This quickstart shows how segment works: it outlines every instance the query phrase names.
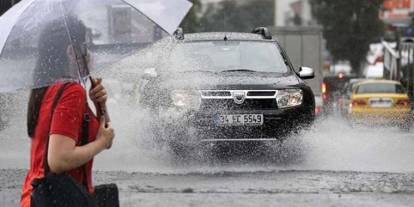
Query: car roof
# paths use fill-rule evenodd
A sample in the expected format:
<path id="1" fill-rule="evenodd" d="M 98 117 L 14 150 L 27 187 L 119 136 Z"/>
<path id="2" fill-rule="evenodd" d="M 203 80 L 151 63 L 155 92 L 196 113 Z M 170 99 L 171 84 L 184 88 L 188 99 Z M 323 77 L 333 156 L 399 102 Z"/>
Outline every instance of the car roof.
<path id="1" fill-rule="evenodd" d="M 390 84 L 397 84 L 401 85 L 402 84 L 398 81 L 390 80 L 366 80 L 358 82 L 354 85 L 357 86 L 365 84 L 379 83 Z"/>
<path id="2" fill-rule="evenodd" d="M 205 41 L 217 41 L 224 40 L 225 37 L 227 37 L 227 40 L 232 41 L 232 40 L 237 41 L 262 41 L 271 42 L 276 41 L 274 38 L 270 40 L 269 39 L 265 39 L 262 35 L 251 33 L 244 33 L 224 32 L 208 32 L 204 33 L 195 33 L 185 34 L 184 40 L 182 41 L 186 42 Z"/>

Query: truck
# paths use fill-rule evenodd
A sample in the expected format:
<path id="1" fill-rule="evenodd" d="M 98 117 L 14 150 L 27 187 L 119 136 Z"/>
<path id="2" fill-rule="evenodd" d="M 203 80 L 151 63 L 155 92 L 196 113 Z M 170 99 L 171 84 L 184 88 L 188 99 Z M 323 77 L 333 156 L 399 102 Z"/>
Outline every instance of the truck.
<path id="1" fill-rule="evenodd" d="M 321 85 L 323 81 L 323 69 L 324 45 L 322 33 L 322 27 L 314 26 L 297 26 L 293 27 L 272 27 L 271 30 L 275 39 L 277 39 L 281 46 L 286 52 L 290 58 L 294 68 L 298 70 L 302 66 L 312 67 L 315 71 L 315 79 L 306 80 L 307 84 L 311 87 L 315 96 L 316 110 L 315 108 L 317 114 L 322 112 L 322 94 Z"/>

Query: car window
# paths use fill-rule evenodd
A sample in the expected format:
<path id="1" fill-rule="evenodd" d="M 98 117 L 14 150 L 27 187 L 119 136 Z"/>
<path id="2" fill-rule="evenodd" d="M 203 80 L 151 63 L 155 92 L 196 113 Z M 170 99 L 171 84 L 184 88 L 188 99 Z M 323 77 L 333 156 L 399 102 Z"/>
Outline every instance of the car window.
<path id="1" fill-rule="evenodd" d="M 246 41 L 205 41 L 201 42 L 192 42 L 178 45 L 173 51 L 168 61 L 168 70 L 179 71 L 207 70 L 213 72 L 219 72 L 229 70 L 245 69 L 260 72 L 267 72 L 284 73 L 288 72 L 288 68 L 276 44 L 270 42 Z"/>
<path id="2" fill-rule="evenodd" d="M 368 83 L 370 84 L 365 84 L 359 85 L 356 89 L 356 94 L 373 93 L 405 93 L 405 90 L 402 85 L 398 84 L 386 83 Z"/>

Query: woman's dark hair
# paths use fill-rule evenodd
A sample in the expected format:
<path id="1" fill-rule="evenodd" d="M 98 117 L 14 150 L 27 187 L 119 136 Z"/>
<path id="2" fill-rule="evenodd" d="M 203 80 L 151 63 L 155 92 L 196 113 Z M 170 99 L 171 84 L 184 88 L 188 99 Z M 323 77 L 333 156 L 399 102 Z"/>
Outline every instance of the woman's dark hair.
<path id="1" fill-rule="evenodd" d="M 80 77 L 69 77 L 75 73 L 68 71 L 70 70 L 69 61 L 67 53 L 67 49 L 71 44 L 76 51 L 79 48 L 81 44 L 85 43 L 86 33 L 86 28 L 81 21 L 73 17 L 68 17 L 59 21 L 54 21 L 45 26 L 40 35 L 38 46 L 38 58 L 33 77 L 33 86 L 40 86 L 40 88 L 36 88 L 31 90 L 28 106 L 27 117 L 27 132 L 29 137 L 34 137 L 35 129 L 39 115 L 42 102 L 45 94 L 49 85 L 58 80 L 67 78 L 71 79 L 75 79 Z"/>

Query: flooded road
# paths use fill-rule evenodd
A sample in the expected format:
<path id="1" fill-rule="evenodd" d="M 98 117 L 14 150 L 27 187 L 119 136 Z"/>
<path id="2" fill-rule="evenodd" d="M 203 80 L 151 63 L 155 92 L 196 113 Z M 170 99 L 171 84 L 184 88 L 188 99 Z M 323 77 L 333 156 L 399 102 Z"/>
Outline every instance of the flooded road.
<path id="1" fill-rule="evenodd" d="M 336 171 L 306 171 L 282 170 L 280 171 L 224 171 L 213 173 L 206 172 L 182 173 L 140 173 L 112 172 L 96 172 L 95 179 L 97 184 L 115 182 L 120 186 L 120 192 L 121 206 L 261 206 L 388 206 L 411 206 L 414 202 L 414 173 L 380 173 Z M 25 170 L 1 170 L 0 179 L 2 186 L 0 190 L 0 206 L 17 206 L 20 183 L 24 176 Z"/>
<path id="2" fill-rule="evenodd" d="M 117 141 L 113 148 L 95 159 L 95 184 L 116 182 L 120 188 L 121 206 L 278 206 L 282 205 L 297 206 L 412 206 L 414 202 L 414 137 L 411 132 L 404 132 L 396 128 L 351 128 L 345 121 L 338 117 L 331 117 L 318 121 L 312 129 L 303 132 L 287 141 L 286 150 L 300 151 L 301 161 L 287 162 L 273 162 L 266 159 L 260 160 L 239 159 L 229 162 L 211 161 L 198 161 L 182 163 L 176 161 L 168 150 L 157 147 L 151 142 L 152 136 L 145 123 L 149 115 L 142 111 L 120 104 L 115 99 L 110 102 L 114 126 L 117 131 Z M 0 168 L 0 206 L 17 206 L 21 187 L 28 165 L 29 141 L 22 126 L 23 118 L 12 118 L 10 126 L 0 133 Z M 24 117 L 24 112 L 15 111 L 16 117 Z M 128 122 L 124 119 L 128 113 Z"/>

